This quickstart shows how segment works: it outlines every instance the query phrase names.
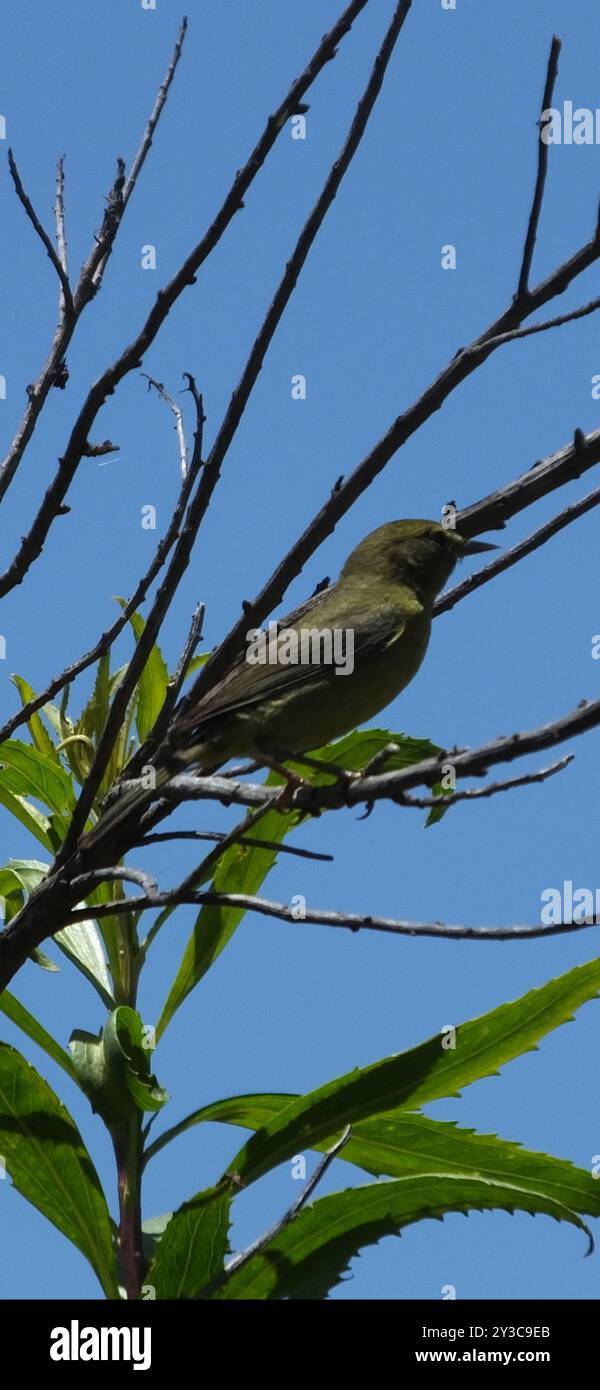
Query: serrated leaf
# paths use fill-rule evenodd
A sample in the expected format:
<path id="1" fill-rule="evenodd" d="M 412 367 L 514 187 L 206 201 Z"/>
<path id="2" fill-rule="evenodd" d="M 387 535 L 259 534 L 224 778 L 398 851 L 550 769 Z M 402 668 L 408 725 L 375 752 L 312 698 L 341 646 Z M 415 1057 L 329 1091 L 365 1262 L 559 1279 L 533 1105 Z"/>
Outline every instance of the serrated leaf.
<path id="1" fill-rule="evenodd" d="M 342 1076 L 291 1103 L 247 1142 L 227 1170 L 246 1185 L 301 1149 L 315 1145 L 348 1125 L 382 1112 L 398 1108 L 413 1110 L 427 1101 L 456 1095 L 460 1088 L 484 1076 L 495 1075 L 499 1066 L 535 1048 L 540 1038 L 571 1018 L 573 1009 L 598 995 L 600 988 L 600 960 L 581 965 L 512 1003 L 502 1005 L 484 1016 L 456 1027 L 456 1048 L 445 1048 L 439 1035 L 414 1048 Z"/>
<path id="2" fill-rule="evenodd" d="M 372 1184 L 323 1197 L 301 1212 L 258 1252 L 227 1278 L 225 1284 L 212 1295 L 218 1300 L 323 1299 L 340 1280 L 350 1261 L 359 1251 L 389 1235 L 398 1234 L 408 1225 L 427 1218 L 440 1219 L 452 1212 L 499 1209 L 511 1212 L 518 1210 L 549 1215 L 577 1226 L 589 1235 L 588 1229 L 575 1212 L 542 1194 L 521 1188 L 518 1184 L 460 1175 L 428 1174 Z"/>
<path id="3" fill-rule="evenodd" d="M 105 1198 L 94 1166 L 72 1117 L 46 1082 L 18 1052 L 7 1044 L 0 1043 L 0 1150 L 5 1157 L 8 1174 L 17 1190 L 50 1220 L 88 1258 L 108 1299 L 119 1297 L 112 1243 L 111 1224 Z"/>
<path id="4" fill-rule="evenodd" d="M 524 1149 L 519 1143 L 461 1128 L 454 1122 L 436 1121 L 419 1114 L 398 1110 L 377 1115 L 354 1125 L 349 1139 L 339 1153 L 337 1160 L 355 1165 L 373 1176 L 395 1177 L 436 1172 L 515 1181 L 522 1187 L 539 1191 L 582 1214 L 600 1217 L 600 1186 L 591 1173 L 566 1160 Z M 169 1142 L 196 1124 L 206 1122 L 227 1123 L 257 1131 L 298 1098 L 285 1093 L 261 1093 L 254 1095 L 232 1097 L 203 1107 L 160 1136 L 147 1149 L 144 1158 L 145 1164 Z M 332 1135 L 312 1146 L 317 1152 L 327 1152 L 338 1136 Z"/>
<path id="5" fill-rule="evenodd" d="M 193 1298 L 207 1285 L 212 1283 L 222 1273 L 228 1249 L 228 1234 L 230 1219 L 231 1192 L 224 1185 L 200 1193 L 176 1211 L 167 1225 L 153 1260 L 145 1277 L 145 1283 L 154 1287 L 156 1299 L 180 1299 Z"/>

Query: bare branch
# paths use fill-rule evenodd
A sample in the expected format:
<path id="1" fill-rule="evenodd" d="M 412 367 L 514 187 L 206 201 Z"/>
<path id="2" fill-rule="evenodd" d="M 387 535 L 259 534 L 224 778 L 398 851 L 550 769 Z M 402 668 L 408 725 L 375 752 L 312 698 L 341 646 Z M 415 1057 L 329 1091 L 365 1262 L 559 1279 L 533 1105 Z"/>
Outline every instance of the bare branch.
<path id="1" fill-rule="evenodd" d="M 462 599 L 479 588 L 500 573 L 506 571 L 526 556 L 539 548 L 575 520 L 600 504 L 600 488 L 596 488 L 577 502 L 570 505 L 519 543 L 499 556 L 490 563 L 469 576 L 438 599 L 433 607 L 435 616 L 452 609 Z"/>
<path id="2" fill-rule="evenodd" d="M 485 775 L 489 767 L 554 746 L 600 724 L 600 700 L 582 704 L 556 721 L 536 729 L 498 739 L 475 749 L 454 749 L 405 769 L 372 776 L 359 776 L 328 785 L 314 786 L 304 783 L 294 791 L 290 809 L 307 814 L 384 799 L 396 800 L 419 785 L 435 785 L 451 765 L 457 777 Z M 33 950 L 67 921 L 82 920 L 90 910 L 76 910 L 77 893 L 57 861 L 51 873 L 0 934 L 0 990 L 4 989 Z M 194 777 L 185 775 L 176 778 L 162 790 L 163 802 L 187 799 L 212 800 L 254 807 L 258 816 L 272 803 L 273 790 L 264 785 L 247 784 L 222 777 Z M 555 927 L 493 928 L 440 927 L 436 924 L 400 923 L 387 919 L 346 918 L 338 922 L 336 914 L 307 914 L 304 920 L 359 929 L 363 926 L 412 935 L 442 935 L 496 939 L 513 939 L 570 930 L 570 923 Z M 116 903 L 94 907 L 94 916 L 104 916 L 109 912 L 176 905 L 180 901 L 247 908 L 293 921 L 292 910 L 281 904 L 263 906 L 263 900 L 245 896 L 189 892 L 180 898 L 175 892 L 129 900 L 123 907 Z M 72 864 L 85 874 L 99 867 L 98 856 L 107 851 L 96 845 L 87 854 L 81 849 Z M 593 925 L 587 921 L 573 926 Z M 243 828 L 236 827 L 231 836 Z"/>
<path id="3" fill-rule="evenodd" d="M 566 313 L 530 326 L 513 330 L 499 335 L 487 341 L 487 346 L 495 348 L 504 344 L 526 338 L 536 334 L 550 330 L 578 320 L 591 314 L 600 308 L 600 296 L 579 307 Z M 476 345 L 471 349 L 466 349 L 477 354 L 481 349 Z"/>
<path id="4" fill-rule="evenodd" d="M 142 896 L 94 907 L 94 917 L 101 918 L 108 915 L 185 904 L 199 906 L 208 905 L 239 909 L 298 925 L 321 925 L 358 932 L 362 930 L 380 932 L 385 934 L 442 939 L 487 941 L 532 939 L 570 933 L 600 924 L 596 916 L 572 922 L 563 922 L 546 925 L 538 924 L 490 926 L 471 926 L 438 922 L 421 922 L 376 916 L 306 908 L 300 918 L 296 907 L 246 894 L 207 892 L 188 893 L 182 897 L 178 889 L 149 898 Z M 71 923 L 83 920 L 89 915 L 89 909 L 76 909 L 69 913 L 67 921 Z"/>
<path id="5" fill-rule="evenodd" d="M 181 23 L 173 54 L 166 74 L 157 94 L 156 100 L 141 141 L 123 186 L 121 200 L 123 213 L 132 194 L 153 141 L 153 137 L 169 93 L 182 52 L 189 21 L 184 17 Z M 107 256 L 105 255 L 95 268 L 92 278 L 94 285 L 98 288 L 105 270 Z"/>
<path id="6" fill-rule="evenodd" d="M 143 888 L 147 898 L 153 899 L 158 892 L 158 886 L 152 875 L 130 866 L 110 866 L 110 867 L 93 870 L 72 879 L 70 886 L 82 896 L 87 896 L 100 882 L 117 880 L 122 881 L 130 881 Z M 95 908 L 91 907 L 87 910 L 87 917 L 95 915 Z"/>
<path id="7" fill-rule="evenodd" d="M 432 797 L 415 797 L 405 792 L 399 800 L 399 804 L 421 809 L 449 807 L 459 802 L 491 797 L 495 794 L 516 788 L 542 782 L 568 766 L 574 759 L 574 754 L 569 754 L 546 768 L 517 777 L 491 783 L 481 788 L 472 788 Z"/>
<path id="8" fill-rule="evenodd" d="M 106 653 L 124 628 L 132 615 L 144 600 L 151 585 L 163 566 L 179 535 L 185 511 L 202 465 L 201 451 L 202 441 L 200 428 L 195 446 L 188 475 L 184 482 L 168 529 L 158 546 L 150 566 L 139 582 L 136 589 L 113 624 L 102 635 L 91 649 L 51 681 L 43 692 L 28 702 L 0 728 L 0 744 L 10 737 L 16 728 L 23 724 L 76 677 Z"/>
<path id="9" fill-rule="evenodd" d="M 185 892 L 192 890 L 202 883 L 207 881 L 224 853 L 235 845 L 240 843 L 241 839 L 259 823 L 266 813 L 276 805 L 281 793 L 278 786 L 275 791 L 271 790 L 270 798 L 258 809 L 252 812 L 241 821 L 225 836 L 224 840 L 209 853 L 181 883 L 181 890 Z"/>
<path id="10" fill-rule="evenodd" d="M 243 613 L 198 677 L 189 698 L 197 699 L 215 684 L 242 648 L 248 626 L 258 626 L 282 600 L 289 585 L 301 572 L 306 562 L 334 529 L 337 523 L 375 479 L 394 455 L 421 426 L 440 408 L 448 397 L 495 349 L 495 340 L 501 340 L 533 312 L 566 289 L 573 279 L 600 257 L 600 237 L 595 230 L 593 239 L 529 293 L 525 302 L 514 302 L 470 347 L 460 350 L 414 404 L 401 414 L 345 481 L 336 484 L 329 498 L 279 564 L 254 601 L 245 605 Z M 507 489 L 501 489 L 498 495 L 499 520 L 494 522 L 491 505 L 477 504 L 478 522 L 476 529 L 466 529 L 476 508 L 468 509 L 456 519 L 461 531 L 468 536 L 495 524 L 502 524 L 509 505 Z M 516 510 L 521 510 L 537 493 L 533 483 L 527 501 L 521 484 Z M 537 495 L 544 495 L 555 483 L 545 487 L 540 478 Z M 577 465 L 576 450 L 571 461 L 576 470 Z"/>
<path id="11" fill-rule="evenodd" d="M 183 413 L 182 407 L 178 406 L 172 395 L 167 391 L 163 384 L 157 381 L 146 373 L 141 374 L 148 382 L 148 390 L 154 388 L 161 397 L 167 404 L 175 417 L 175 429 L 177 434 L 181 477 L 184 481 L 188 470 L 188 453 L 185 435 Z"/>
<path id="12" fill-rule="evenodd" d="M 516 298 L 523 299 L 528 294 L 528 285 L 543 200 L 548 161 L 548 146 L 542 138 L 542 125 L 540 117 L 538 144 L 538 168 L 533 200 L 527 231 Z M 562 45 L 560 39 L 554 34 L 551 44 L 541 110 L 541 115 L 551 107 L 554 87 L 558 71 L 558 61 Z"/>
<path id="13" fill-rule="evenodd" d="M 14 157 L 13 150 L 8 148 L 8 162 L 10 172 L 17 195 L 37 235 L 41 241 L 58 276 L 64 298 L 66 315 L 69 319 L 73 319 L 75 313 L 71 289 L 66 271 L 49 236 L 43 227 L 23 186 Z"/>
<path id="14" fill-rule="evenodd" d="M 141 168 L 151 141 L 146 145 L 143 140 L 132 166 L 129 177 L 125 178 L 124 166 L 117 176 L 99 234 L 95 238 L 92 248 L 82 269 L 73 296 L 73 315 L 63 314 L 61 310 L 48 357 L 36 383 L 27 389 L 28 403 L 14 439 L 0 469 L 0 501 L 4 496 L 15 475 L 52 387 L 65 383 L 65 356 L 81 314 L 86 305 L 95 295 L 99 287 L 98 271 L 102 274 L 116 237 L 125 207 Z M 66 243 L 64 239 L 64 210 L 62 203 L 64 165 L 59 161 L 61 172 L 57 172 L 57 197 L 55 208 L 60 263 L 66 275 Z M 164 99 L 157 112 L 158 98 L 148 125 L 154 118 L 153 131 L 164 105 Z M 130 187 L 131 176 L 135 167 L 135 177 Z"/>
<path id="15" fill-rule="evenodd" d="M 158 292 L 155 302 L 138 334 L 92 386 L 77 417 L 57 471 L 34 520 L 10 566 L 0 578 L 0 598 L 22 581 L 30 566 L 40 555 L 48 533 L 80 464 L 97 415 L 107 398 L 131 370 L 138 368 L 173 306 L 185 289 L 194 283 L 199 269 L 218 243 L 235 215 L 243 205 L 244 197 L 268 156 L 283 126 L 326 63 L 334 57 L 338 43 L 351 28 L 354 20 L 368 0 L 352 0 L 329 33 L 325 35 L 300 77 L 295 80 L 279 108 L 268 120 L 264 130 L 245 165 L 239 170 L 219 211 L 206 232 L 166 287 Z M 77 314 L 98 290 L 94 277 L 97 267 L 106 260 L 122 217 L 125 176 L 123 168 L 116 181 L 97 243 L 82 271 L 74 297 Z M 11 470 L 0 477 L 0 498 L 14 472 L 19 460 L 14 461 L 11 450 Z"/>
<path id="16" fill-rule="evenodd" d="M 349 1140 L 352 1132 L 350 1125 L 346 1125 L 341 1136 L 331 1147 L 317 1165 L 314 1172 L 302 1191 L 286 1213 L 268 1230 L 248 1247 L 228 1261 L 226 1268 L 220 1276 L 210 1285 L 210 1289 L 205 1291 L 212 1293 L 226 1282 L 233 1272 L 240 1269 L 265 1248 L 294 1220 L 313 1194 L 326 1172 Z"/>
<path id="17" fill-rule="evenodd" d="M 202 631 L 205 613 L 205 607 L 204 603 L 199 603 L 195 610 L 187 639 L 181 656 L 173 676 L 168 683 L 166 697 L 157 722 L 158 724 L 165 709 L 165 724 L 169 721 L 172 710 L 178 698 L 190 664 L 195 654 L 196 649 L 202 638 Z M 159 737 L 163 736 L 159 727 Z"/>
<path id="18" fill-rule="evenodd" d="M 54 208 L 58 257 L 66 277 L 68 278 L 68 264 L 65 222 L 64 188 L 65 184 L 64 163 L 64 155 L 57 160 L 55 191 L 55 203 Z M 61 287 L 59 303 L 59 323 L 64 322 L 66 307 L 64 292 L 61 282 Z"/>
<path id="19" fill-rule="evenodd" d="M 587 436 L 577 429 L 572 442 L 545 459 L 537 461 L 526 473 L 475 503 L 459 511 L 456 517 L 456 526 L 460 533 L 469 538 L 489 529 L 503 529 L 507 520 L 561 486 L 578 478 L 600 460 L 600 430 L 593 431 Z"/>
<path id="20" fill-rule="evenodd" d="M 334 856 L 328 853 L 319 852 L 291 845 L 285 842 L 273 841 L 244 835 L 239 837 L 237 844 L 272 851 L 278 854 L 286 854 L 312 861 L 333 862 Z M 138 846 L 144 846 L 154 843 L 168 842 L 173 840 L 196 841 L 213 841 L 221 844 L 228 838 L 224 832 L 192 831 L 167 831 L 145 835 L 136 842 Z"/>
<path id="21" fill-rule="evenodd" d="M 186 525 L 123 680 L 115 696 L 93 765 L 80 795 L 61 854 L 61 862 L 72 850 L 83 830 L 105 770 L 131 695 L 145 665 L 189 559 L 195 539 L 220 475 L 220 467 L 234 436 L 261 368 L 264 357 L 294 290 L 301 268 L 361 141 L 380 90 L 397 40 L 411 5 L 411 0 L 399 0 L 341 152 L 329 174 L 321 194 L 302 231 L 259 332 L 210 454 L 196 494 L 191 503 Z"/>

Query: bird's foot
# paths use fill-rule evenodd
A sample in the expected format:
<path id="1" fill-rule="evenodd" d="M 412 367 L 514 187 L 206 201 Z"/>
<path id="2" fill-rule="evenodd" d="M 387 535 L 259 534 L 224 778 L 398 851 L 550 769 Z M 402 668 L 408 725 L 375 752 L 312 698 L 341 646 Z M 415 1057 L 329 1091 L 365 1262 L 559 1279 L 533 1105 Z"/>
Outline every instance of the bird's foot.
<path id="1" fill-rule="evenodd" d="M 261 754 L 261 764 L 280 775 L 285 780 L 285 785 L 273 805 L 276 810 L 286 812 L 291 809 L 296 791 L 305 784 L 304 779 L 297 773 L 292 772 L 285 764 L 276 759 Z"/>

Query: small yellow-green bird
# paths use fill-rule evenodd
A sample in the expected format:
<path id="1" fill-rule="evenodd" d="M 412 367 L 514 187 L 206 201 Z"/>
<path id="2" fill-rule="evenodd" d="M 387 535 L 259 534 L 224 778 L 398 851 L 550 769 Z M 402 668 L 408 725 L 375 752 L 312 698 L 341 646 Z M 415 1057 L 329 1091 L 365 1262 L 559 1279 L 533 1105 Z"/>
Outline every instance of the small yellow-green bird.
<path id="1" fill-rule="evenodd" d="M 461 557 L 497 548 L 484 542 L 466 540 L 455 531 L 430 520 L 400 520 L 386 523 L 367 536 L 350 554 L 336 584 L 315 596 L 286 619 L 270 625 L 270 641 L 250 632 L 248 647 L 224 677 L 174 720 L 166 740 L 154 756 L 155 789 L 125 792 L 102 816 L 90 838 L 108 829 L 154 798 L 159 788 L 188 766 L 207 773 L 236 756 L 282 761 L 320 747 L 370 719 L 391 702 L 411 681 L 421 665 L 429 641 L 434 601 Z"/>

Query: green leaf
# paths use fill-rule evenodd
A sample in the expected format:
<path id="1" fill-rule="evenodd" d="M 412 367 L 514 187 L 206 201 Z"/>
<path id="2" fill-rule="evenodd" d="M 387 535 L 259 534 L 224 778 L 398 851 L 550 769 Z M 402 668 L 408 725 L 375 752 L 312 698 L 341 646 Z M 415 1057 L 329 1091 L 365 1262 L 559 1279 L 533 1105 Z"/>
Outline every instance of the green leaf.
<path id="1" fill-rule="evenodd" d="M 527 1051 L 535 1050 L 538 1039 L 569 1019 L 579 1005 L 597 996 L 600 989 L 600 961 L 592 961 L 575 969 L 518 999 L 456 1029 L 456 1048 L 445 1048 L 439 1035 L 410 1050 L 349 1073 L 292 1102 L 248 1141 L 227 1170 L 246 1185 L 292 1155 L 337 1133 L 347 1125 L 397 1107 L 413 1110 L 427 1101 L 457 1095 L 459 1088 L 480 1078 L 497 1073 L 497 1068 Z"/>
<path id="2" fill-rule="evenodd" d="M 77 724 L 77 730 L 91 735 L 96 746 L 101 738 L 107 721 L 110 705 L 110 660 L 108 654 L 104 654 L 100 659 L 97 666 L 94 688 L 90 699 Z"/>
<path id="3" fill-rule="evenodd" d="M 114 1000 L 111 981 L 108 972 L 101 937 L 95 922 L 88 920 L 66 926 L 55 933 L 53 939 L 63 953 L 89 981 L 97 991 L 104 1004 L 110 1009 L 114 1008 Z"/>
<path id="4" fill-rule="evenodd" d="M 7 1018 L 33 1041 L 77 1083 L 77 1077 L 70 1056 L 16 997 L 6 989 L 0 995 L 0 1010 Z"/>
<path id="5" fill-rule="evenodd" d="M 145 1042 L 143 1023 L 136 1011 L 126 1006 L 120 1006 L 111 1013 L 103 1030 L 97 1036 L 77 1029 L 71 1036 L 70 1047 L 73 1062 L 80 1084 L 90 1100 L 93 1109 L 101 1114 L 107 1125 L 112 1128 L 128 1116 L 134 1108 L 144 1111 L 158 1111 L 169 1097 L 150 1070 L 149 1050 Z"/>
<path id="6" fill-rule="evenodd" d="M 72 1032 L 69 1044 L 73 1066 L 78 1083 L 90 1102 L 93 1111 L 101 1116 L 110 1131 L 122 1121 L 128 1106 L 123 1104 L 122 1092 L 120 1088 L 111 1086 L 107 1074 L 102 1032 L 98 1036 L 78 1029 Z"/>
<path id="7" fill-rule="evenodd" d="M 60 765 L 60 758 L 39 714 L 35 712 L 29 719 L 27 723 L 34 745 L 42 755 L 49 756 Z M 36 697 L 36 693 L 25 679 L 14 673 L 11 678 L 18 691 L 23 707 Z"/>
<path id="8" fill-rule="evenodd" d="M 147 1046 L 142 1019 L 134 1009 L 123 1005 L 112 1011 L 104 1030 L 104 1045 L 108 1071 L 124 1085 L 138 1108 L 143 1111 L 159 1111 L 168 1100 L 168 1094 L 159 1084 L 150 1069 L 150 1050 Z"/>
<path id="9" fill-rule="evenodd" d="M 427 1174 L 371 1184 L 322 1198 L 301 1212 L 258 1252 L 229 1276 L 224 1285 L 212 1295 L 219 1300 L 323 1299 L 331 1288 L 340 1281 L 351 1259 L 364 1247 L 376 1243 L 387 1235 L 397 1234 L 408 1225 L 427 1218 L 439 1219 L 451 1212 L 492 1209 L 546 1214 L 575 1225 L 589 1234 L 583 1221 L 565 1206 L 539 1193 L 523 1189 L 516 1183 L 461 1175 Z"/>
<path id="10" fill-rule="evenodd" d="M 461 1128 L 455 1122 L 435 1121 L 423 1115 L 397 1111 L 358 1123 L 339 1157 L 376 1176 L 400 1177 L 409 1174 L 443 1173 L 446 1177 L 460 1175 L 514 1183 L 521 1188 L 536 1192 L 579 1213 L 600 1217 L 600 1185 L 590 1171 L 579 1168 L 567 1160 L 522 1148 L 519 1143 Z M 332 1145 L 330 1141 L 317 1147 L 326 1151 Z"/>
<path id="11" fill-rule="evenodd" d="M 46 876 L 50 866 L 48 862 L 34 860 L 16 859 L 11 858 L 0 870 L 0 895 L 4 896 L 14 890 L 8 886 L 12 883 L 24 892 L 25 896 L 29 896 L 32 892 Z"/>
<path id="12" fill-rule="evenodd" d="M 384 771 L 401 770 L 427 759 L 439 756 L 444 750 L 429 740 L 414 738 L 403 733 L 394 733 L 385 729 L 369 729 L 353 732 L 329 745 L 311 752 L 311 758 L 328 762 L 335 766 L 351 771 L 360 771 L 388 746 L 393 743 L 398 749 L 387 757 L 383 766 Z M 322 772 L 298 763 L 298 770 L 304 779 L 315 785 L 321 785 L 332 780 L 332 772 Z M 282 778 L 277 774 L 271 774 L 269 781 L 282 782 Z"/>
<path id="13" fill-rule="evenodd" d="M 0 745 L 1 785 L 12 793 L 33 796 L 61 817 L 65 817 L 74 809 L 75 797 L 71 779 L 65 770 L 55 760 L 53 756 L 41 754 L 35 747 L 17 740 L 9 740 Z"/>
<path id="14" fill-rule="evenodd" d="M 36 807 L 27 802 L 22 796 L 15 795 L 3 784 L 3 775 L 0 770 L 0 804 L 4 806 L 15 819 L 25 826 L 46 849 L 52 851 L 54 847 L 52 838 L 49 832 L 50 820 Z"/>
<path id="15" fill-rule="evenodd" d="M 136 712 L 136 726 L 140 743 L 143 743 L 152 729 L 163 705 L 170 676 L 159 646 L 154 644 L 137 686 L 138 694 Z M 133 613 L 129 619 L 136 641 L 139 641 L 145 628 L 145 621 L 139 613 Z M 117 599 L 121 606 L 125 606 L 124 599 Z"/>
<path id="16" fill-rule="evenodd" d="M 222 1185 L 198 1194 L 175 1212 L 167 1225 L 144 1282 L 154 1288 L 156 1299 L 180 1299 L 193 1298 L 222 1273 L 228 1249 L 228 1233 L 230 1217 L 231 1192 Z"/>
<path id="17" fill-rule="evenodd" d="M 59 973 L 59 967 L 39 948 L 34 948 L 28 958 L 41 968 L 51 973 Z"/>
<path id="18" fill-rule="evenodd" d="M 193 674 L 194 674 L 204 666 L 213 654 L 211 650 L 194 656 L 189 663 L 186 670 L 185 679 L 186 680 Z"/>
<path id="19" fill-rule="evenodd" d="M 361 1121 L 353 1127 L 350 1139 L 339 1153 L 339 1160 L 355 1165 L 374 1176 L 396 1177 L 420 1173 L 458 1174 L 513 1181 L 523 1187 L 541 1192 L 582 1214 L 600 1217 L 600 1186 L 589 1171 L 578 1168 L 569 1161 L 523 1149 L 518 1143 L 460 1128 L 453 1122 L 436 1121 L 419 1114 L 398 1110 Z M 218 1121 L 258 1131 L 297 1097 L 286 1094 L 267 1094 L 234 1097 L 203 1107 L 157 1138 L 145 1152 L 145 1164 L 168 1143 L 195 1124 Z M 318 1152 L 328 1152 L 336 1137 L 332 1135 L 313 1146 Z"/>
<path id="20" fill-rule="evenodd" d="M 200 1123 L 207 1122 L 224 1122 L 255 1130 L 260 1128 L 298 1097 L 295 1094 L 267 1093 L 237 1096 L 214 1102 L 193 1112 L 184 1119 L 158 1137 L 145 1151 L 143 1159 L 144 1166 L 163 1148 L 181 1134 Z"/>
<path id="21" fill-rule="evenodd" d="M 147 1219 L 142 1222 L 142 1233 L 143 1253 L 148 1264 L 154 1257 L 166 1228 L 173 1216 L 172 1212 L 160 1214 L 156 1217 Z"/>
<path id="22" fill-rule="evenodd" d="M 0 1149 L 5 1157 L 7 1170 L 17 1190 L 52 1222 L 86 1257 L 94 1270 L 107 1297 L 118 1298 L 118 1286 L 112 1244 L 110 1217 L 99 1179 L 80 1134 L 71 1116 L 48 1085 L 17 1051 L 2 1042 L 0 1046 Z"/>
<path id="23" fill-rule="evenodd" d="M 47 874 L 48 865 L 39 861 L 10 859 L 0 870 L 0 897 L 5 923 L 9 923 L 22 908 L 26 898 L 29 894 Z M 28 957 L 42 968 L 55 972 L 58 968 L 39 948 L 35 948 Z"/>
<path id="24" fill-rule="evenodd" d="M 69 686 L 64 687 L 63 698 L 64 708 L 60 709 L 51 702 L 46 703 L 42 708 L 48 722 L 60 741 L 66 738 L 74 732 L 74 727 L 71 721 L 66 714 L 66 704 L 68 700 Z"/>

